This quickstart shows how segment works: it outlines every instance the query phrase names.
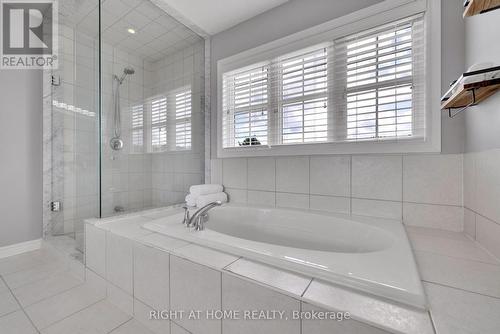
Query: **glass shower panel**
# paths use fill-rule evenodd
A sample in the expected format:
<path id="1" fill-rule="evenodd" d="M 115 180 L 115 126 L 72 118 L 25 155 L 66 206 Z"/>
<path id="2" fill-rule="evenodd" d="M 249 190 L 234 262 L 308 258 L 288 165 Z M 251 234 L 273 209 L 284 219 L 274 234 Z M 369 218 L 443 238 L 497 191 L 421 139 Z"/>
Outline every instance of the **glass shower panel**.
<path id="1" fill-rule="evenodd" d="M 75 248 L 81 252 L 75 252 L 76 256 L 83 257 L 83 220 L 98 216 L 98 134 L 99 97 L 98 92 L 99 72 L 98 60 L 99 50 L 98 38 L 99 32 L 99 1 L 93 0 L 74 1 L 68 0 L 60 0 L 59 5 L 59 68 L 47 74 L 51 77 L 46 82 L 50 87 L 50 94 L 46 96 L 44 113 L 50 117 L 51 149 L 49 153 L 51 157 L 51 180 L 45 189 L 50 189 L 50 201 L 61 202 L 60 212 L 49 212 L 45 217 L 47 226 L 46 235 L 59 236 L 66 236 L 74 240 Z"/>
<path id="2" fill-rule="evenodd" d="M 182 203 L 190 185 L 204 182 L 204 116 L 202 106 L 202 98 L 204 94 L 204 40 L 165 12 L 149 0 L 130 1 L 106 0 L 102 5 L 102 50 L 101 54 L 102 70 L 102 125 L 103 133 L 101 139 L 101 216 L 108 216 L 125 212 Z"/>

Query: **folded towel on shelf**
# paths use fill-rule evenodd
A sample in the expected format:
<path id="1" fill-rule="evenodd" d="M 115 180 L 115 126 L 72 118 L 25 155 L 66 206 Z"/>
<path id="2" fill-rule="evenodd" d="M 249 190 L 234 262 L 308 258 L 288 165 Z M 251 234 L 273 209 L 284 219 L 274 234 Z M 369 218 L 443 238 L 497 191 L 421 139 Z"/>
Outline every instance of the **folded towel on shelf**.
<path id="1" fill-rule="evenodd" d="M 185 201 L 187 205 L 188 206 L 192 207 L 196 206 L 196 202 L 197 196 L 191 195 L 193 194 L 189 194 L 185 197 Z"/>
<path id="2" fill-rule="evenodd" d="M 203 184 L 199 185 L 195 185 L 191 186 L 189 190 L 191 194 L 195 196 L 206 195 L 210 194 L 219 193 L 223 191 L 223 186 L 219 184 Z"/>
<path id="3" fill-rule="evenodd" d="M 226 203 L 228 199 L 227 194 L 223 192 L 219 192 L 219 193 L 210 194 L 206 195 L 200 195 L 196 200 L 196 205 L 199 209 L 200 208 L 212 202 L 219 201 L 223 202 L 221 203 Z"/>

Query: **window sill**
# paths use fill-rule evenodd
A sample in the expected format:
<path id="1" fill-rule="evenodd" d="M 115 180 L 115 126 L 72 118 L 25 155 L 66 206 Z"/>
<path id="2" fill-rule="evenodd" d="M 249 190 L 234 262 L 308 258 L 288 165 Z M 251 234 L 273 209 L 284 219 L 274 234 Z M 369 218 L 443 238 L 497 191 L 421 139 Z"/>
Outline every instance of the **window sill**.
<path id="1" fill-rule="evenodd" d="M 435 143 L 419 139 L 402 139 L 398 140 L 388 140 L 380 141 L 326 143 L 318 143 L 270 146 L 239 147 L 229 148 L 218 147 L 217 158 L 245 157 L 286 156 L 309 155 L 326 155 L 375 154 L 390 154 L 413 153 L 439 153 L 441 149 L 440 143 Z"/>

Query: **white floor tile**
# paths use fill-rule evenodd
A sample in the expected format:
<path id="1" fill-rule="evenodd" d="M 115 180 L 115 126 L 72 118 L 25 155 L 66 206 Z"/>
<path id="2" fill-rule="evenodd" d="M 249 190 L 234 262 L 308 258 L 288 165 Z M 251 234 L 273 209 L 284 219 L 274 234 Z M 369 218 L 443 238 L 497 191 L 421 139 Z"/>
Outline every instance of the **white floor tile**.
<path id="1" fill-rule="evenodd" d="M 157 334 L 170 334 L 170 320 L 152 319 L 150 317 L 150 312 L 156 310 L 149 306 L 148 306 L 136 299 L 134 299 L 134 318 L 154 333 Z"/>
<path id="2" fill-rule="evenodd" d="M 174 323 L 173 321 L 171 324 L 171 334 L 191 334 L 188 331 Z"/>
<path id="3" fill-rule="evenodd" d="M 5 334 L 38 334 L 37 330 L 35 329 L 30 321 L 26 316 L 23 311 L 19 310 L 19 311 L 14 312 L 0 318 L 0 333 Z"/>
<path id="4" fill-rule="evenodd" d="M 4 292 L 4 291 L 8 290 L 8 288 L 6 284 L 4 282 L 2 278 L 0 278 L 0 293 Z"/>
<path id="5" fill-rule="evenodd" d="M 106 301 L 101 301 L 54 324 L 42 331 L 42 334 L 66 334 L 71 333 L 106 334 L 118 327 L 130 319 L 130 316 L 121 311 Z"/>
<path id="6" fill-rule="evenodd" d="M 45 279 L 57 273 L 60 273 L 68 270 L 68 267 L 66 265 L 58 263 L 44 263 L 42 264 L 36 265 L 29 268 L 9 274 L 3 276 L 7 284 L 11 289 L 15 289 L 20 287 L 40 280 Z"/>
<path id="7" fill-rule="evenodd" d="M 423 283 L 427 294 L 431 309 L 431 313 L 436 329 L 439 334 L 463 334 L 468 333 L 495 334 L 500 333 L 500 299 L 485 296 L 456 289 L 428 283 Z"/>
<path id="8" fill-rule="evenodd" d="M 20 309 L 19 305 L 9 290 L 5 290 L 2 292 L 0 292 L 0 316 L 2 316 Z"/>
<path id="9" fill-rule="evenodd" d="M 439 255 L 432 253 L 416 251 L 415 253 L 422 278 L 424 281 L 448 286 L 495 297 L 500 297 L 500 266 Z"/>
<path id="10" fill-rule="evenodd" d="M 122 311 L 129 315 L 133 316 L 133 297 L 121 289 L 108 282 L 107 283 L 107 296 L 106 300 Z"/>
<path id="11" fill-rule="evenodd" d="M 83 309 L 105 298 L 105 292 L 95 288 L 94 284 L 84 283 L 86 284 L 81 285 L 62 293 L 45 299 L 28 307 L 25 309 L 28 315 L 38 329 L 43 329 L 66 317 Z"/>
<path id="12" fill-rule="evenodd" d="M 109 333 L 112 334 L 152 334 L 154 333 L 135 319 L 131 319 L 117 328 L 111 332 Z"/>
<path id="13" fill-rule="evenodd" d="M 64 272 L 47 277 L 44 279 L 34 282 L 13 290 L 14 294 L 24 308 L 25 307 L 49 297 L 70 289 L 78 285 L 83 284 L 82 280 L 76 277 L 71 272 Z"/>
<path id="14" fill-rule="evenodd" d="M 52 262 L 49 260 L 54 260 L 53 256 L 47 252 L 43 250 L 36 250 L 38 251 L 28 252 L 23 254 L 17 255 L 11 257 L 0 259 L 0 275 L 5 275 L 28 269 L 32 268 L 38 265 Z"/>

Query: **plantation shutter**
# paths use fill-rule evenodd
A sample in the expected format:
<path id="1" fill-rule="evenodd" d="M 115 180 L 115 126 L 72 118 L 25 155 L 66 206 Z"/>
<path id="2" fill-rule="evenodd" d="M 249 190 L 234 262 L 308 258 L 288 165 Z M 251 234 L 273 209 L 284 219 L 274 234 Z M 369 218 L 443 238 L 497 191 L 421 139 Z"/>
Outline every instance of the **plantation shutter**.
<path id="1" fill-rule="evenodd" d="M 155 151 L 162 150 L 167 144 L 167 98 L 163 96 L 153 99 L 151 102 L 151 137 L 152 149 Z"/>
<path id="2" fill-rule="evenodd" d="M 144 137 L 144 109 L 142 104 L 138 105 L 132 106 L 131 111 L 132 142 L 132 148 L 134 152 L 141 151 L 143 147 Z"/>
<path id="3" fill-rule="evenodd" d="M 419 15 L 337 40 L 334 44 L 335 60 L 334 85 L 337 89 L 343 88 L 342 92 L 337 92 L 335 101 L 346 122 L 334 130 L 345 133 L 340 136 L 349 141 L 397 138 L 423 137 L 425 133 L 424 90 L 424 40 L 423 17 Z"/>
<path id="4" fill-rule="evenodd" d="M 268 141 L 268 73 L 269 67 L 266 65 L 258 65 L 258 66 L 224 75 L 223 80 L 223 146 L 227 147 L 260 145 L 267 145 Z"/>
<path id="5" fill-rule="evenodd" d="M 191 102 L 192 96 L 191 89 L 187 89 L 175 93 L 175 134 L 176 136 L 175 141 L 176 145 L 176 149 L 185 150 L 191 148 Z"/>
<path id="6" fill-rule="evenodd" d="M 280 121 L 279 122 L 279 137 L 276 144 L 285 144 L 319 142 L 328 142 L 328 50 L 326 46 L 311 51 L 303 52 L 297 55 L 289 56 L 279 59 L 274 69 L 277 73 L 272 77 L 276 78 L 280 93 L 278 99 Z"/>

